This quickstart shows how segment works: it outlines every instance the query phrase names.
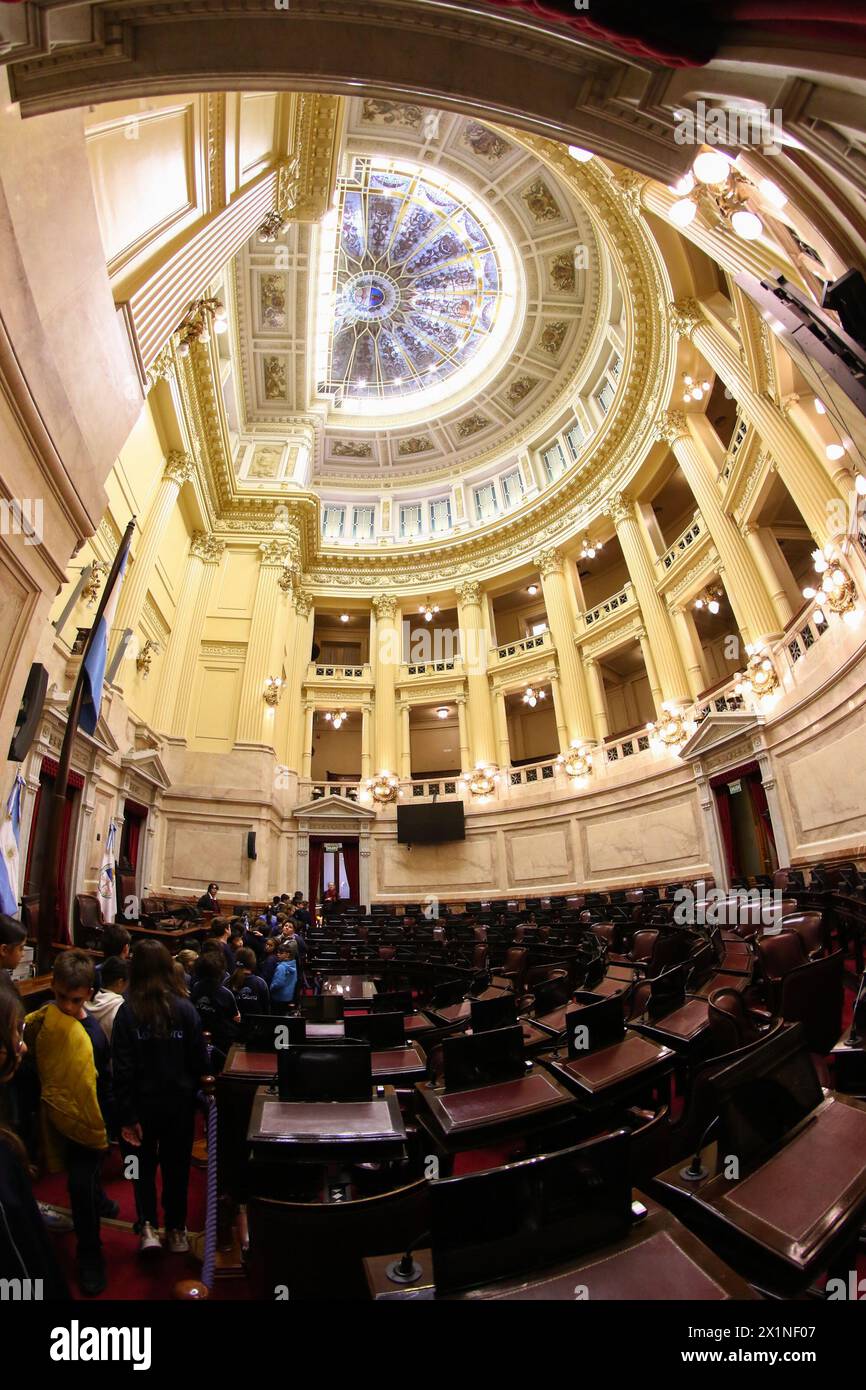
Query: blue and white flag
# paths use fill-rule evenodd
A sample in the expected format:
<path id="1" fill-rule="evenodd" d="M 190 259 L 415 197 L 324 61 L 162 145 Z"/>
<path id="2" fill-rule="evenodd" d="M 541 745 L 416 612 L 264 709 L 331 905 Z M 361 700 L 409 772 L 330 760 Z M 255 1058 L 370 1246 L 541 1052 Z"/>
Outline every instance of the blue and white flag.
<path id="1" fill-rule="evenodd" d="M 24 781 L 19 771 L 7 802 L 0 827 L 0 912 L 13 917 L 18 917 L 19 881 L 19 854 L 21 793 L 24 786 Z"/>
<path id="2" fill-rule="evenodd" d="M 116 889 L 114 848 L 116 833 L 116 824 L 113 819 L 110 824 L 105 846 L 98 883 L 98 893 L 103 924 L 114 923 L 116 914 Z"/>
<path id="3" fill-rule="evenodd" d="M 123 541 L 124 547 L 121 561 L 84 663 L 84 691 L 78 724 L 87 734 L 94 735 L 99 716 L 110 638 L 120 591 L 128 562 L 131 534 Z"/>

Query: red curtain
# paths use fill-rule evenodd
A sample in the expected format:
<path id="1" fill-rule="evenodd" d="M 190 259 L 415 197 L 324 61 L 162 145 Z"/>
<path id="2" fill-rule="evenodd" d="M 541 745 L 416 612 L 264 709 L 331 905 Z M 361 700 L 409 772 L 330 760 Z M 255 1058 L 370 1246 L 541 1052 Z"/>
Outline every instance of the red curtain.
<path id="1" fill-rule="evenodd" d="M 343 860 L 349 887 L 349 899 L 354 904 L 359 904 L 360 889 L 359 884 L 359 848 L 357 844 L 347 844 L 343 843 Z"/>
<path id="2" fill-rule="evenodd" d="M 134 874 L 137 867 L 137 860 L 142 821 L 138 816 L 132 816 L 127 823 L 129 827 L 127 841 L 127 859 L 131 870 Z"/>
<path id="3" fill-rule="evenodd" d="M 771 850 L 776 866 L 778 862 L 778 856 L 766 792 L 759 773 L 748 776 L 747 785 L 755 818 L 762 829 Z"/>
<path id="4" fill-rule="evenodd" d="M 67 857 L 71 830 L 73 803 L 75 789 L 68 785 L 65 803 L 59 854 L 58 897 L 58 920 L 53 936 L 54 941 L 71 943 L 68 923 L 69 917 L 69 900 L 67 880 Z"/>
<path id="5" fill-rule="evenodd" d="M 324 849 L 323 842 L 316 843 L 311 840 L 309 851 L 309 900 L 311 911 L 314 907 L 319 897 L 319 886 L 321 877 Z"/>
<path id="6" fill-rule="evenodd" d="M 714 793 L 718 810 L 720 828 L 726 859 L 729 876 L 734 878 L 738 872 L 735 858 L 731 812 L 730 803 L 730 795 L 726 787 L 722 786 L 714 789 Z"/>

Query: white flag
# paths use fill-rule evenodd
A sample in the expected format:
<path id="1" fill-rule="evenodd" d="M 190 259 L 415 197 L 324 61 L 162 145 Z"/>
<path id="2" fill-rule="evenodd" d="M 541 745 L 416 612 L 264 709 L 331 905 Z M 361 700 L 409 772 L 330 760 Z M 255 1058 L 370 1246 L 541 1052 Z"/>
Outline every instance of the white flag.
<path id="1" fill-rule="evenodd" d="M 98 893 L 103 924 L 114 923 L 116 914 L 116 887 L 115 876 L 114 847 L 116 832 L 116 823 L 112 820 L 108 831 L 98 883 Z"/>

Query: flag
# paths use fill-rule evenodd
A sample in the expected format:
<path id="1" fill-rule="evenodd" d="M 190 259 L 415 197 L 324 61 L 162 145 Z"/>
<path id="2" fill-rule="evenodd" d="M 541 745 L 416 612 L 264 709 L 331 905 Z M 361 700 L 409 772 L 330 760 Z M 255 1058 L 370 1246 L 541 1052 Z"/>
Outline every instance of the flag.
<path id="1" fill-rule="evenodd" d="M 103 611 L 85 658 L 83 675 L 84 689 L 78 724 L 86 733 L 93 735 L 98 721 L 111 632 L 120 592 L 128 561 L 131 536 L 131 531 L 124 540 L 121 560 Z"/>
<path id="2" fill-rule="evenodd" d="M 113 923 L 116 915 L 116 892 L 114 850 L 116 831 L 116 823 L 112 820 L 108 831 L 98 883 L 98 893 L 103 924 Z"/>
<path id="3" fill-rule="evenodd" d="M 7 802 L 0 829 L 0 912 L 18 918 L 20 817 L 21 797 L 24 781 L 19 771 Z"/>

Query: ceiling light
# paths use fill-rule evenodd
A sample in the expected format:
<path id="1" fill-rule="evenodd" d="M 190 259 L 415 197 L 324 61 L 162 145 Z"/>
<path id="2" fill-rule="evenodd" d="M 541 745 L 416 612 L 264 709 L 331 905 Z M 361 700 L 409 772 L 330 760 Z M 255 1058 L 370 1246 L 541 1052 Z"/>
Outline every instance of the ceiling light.
<path id="1" fill-rule="evenodd" d="M 753 240 L 759 238 L 763 230 L 763 224 L 757 215 L 746 209 L 739 209 L 732 214 L 731 222 L 735 232 L 745 240 Z"/>
<path id="2" fill-rule="evenodd" d="M 349 613 L 342 613 L 340 616 L 340 621 L 343 623 L 348 623 L 350 619 Z"/>
<path id="3" fill-rule="evenodd" d="M 431 604 L 428 600 L 418 608 L 419 614 L 423 615 L 425 622 L 431 622 L 435 614 L 438 614 L 440 610 L 438 604 Z"/>
<path id="4" fill-rule="evenodd" d="M 538 585 L 533 583 L 527 587 L 527 593 L 532 597 L 536 596 L 539 590 Z"/>
<path id="5" fill-rule="evenodd" d="M 568 154 L 576 161 L 580 163 L 585 163 L 591 160 L 594 156 L 592 152 L 575 145 L 568 145 Z"/>
<path id="6" fill-rule="evenodd" d="M 717 150 L 707 150 L 700 153 L 693 162 L 692 173 L 699 182 L 706 184 L 720 184 L 725 182 L 733 162 L 730 157 Z"/>
<path id="7" fill-rule="evenodd" d="M 855 491 L 860 496 L 866 496 L 866 477 L 862 474 L 858 473 L 855 478 Z"/>
<path id="8" fill-rule="evenodd" d="M 448 707 L 439 707 L 436 711 L 437 717 L 441 720 L 446 720 L 449 716 L 449 711 Z"/>
<path id="9" fill-rule="evenodd" d="M 522 697 L 523 703 L 527 704 L 530 708 L 536 708 L 538 701 L 546 699 L 546 692 L 542 690 L 537 690 L 529 685 L 524 692 Z"/>
<path id="10" fill-rule="evenodd" d="M 669 218 L 678 228 L 686 228 L 694 219 L 697 212 L 697 205 L 689 198 L 684 198 L 673 204 L 669 210 Z"/>

